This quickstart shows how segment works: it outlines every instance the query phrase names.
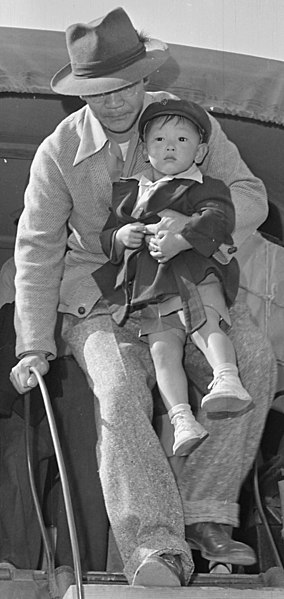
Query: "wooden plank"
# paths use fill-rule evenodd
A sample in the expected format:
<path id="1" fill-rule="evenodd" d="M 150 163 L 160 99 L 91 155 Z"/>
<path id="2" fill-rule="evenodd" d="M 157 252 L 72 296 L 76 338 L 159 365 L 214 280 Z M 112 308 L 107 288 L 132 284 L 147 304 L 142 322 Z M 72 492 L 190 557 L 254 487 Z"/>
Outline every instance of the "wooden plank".
<path id="1" fill-rule="evenodd" d="M 239 589 L 219 587 L 196 587 L 192 586 L 186 587 L 133 587 L 125 585 L 111 585 L 85 584 L 83 587 L 83 599 L 181 599 L 210 599 L 240 599 L 283 599 L 284 593 L 283 588 L 266 587 L 254 589 Z M 63 599 L 78 599 L 77 589 L 75 585 L 71 585 L 65 594 Z"/>

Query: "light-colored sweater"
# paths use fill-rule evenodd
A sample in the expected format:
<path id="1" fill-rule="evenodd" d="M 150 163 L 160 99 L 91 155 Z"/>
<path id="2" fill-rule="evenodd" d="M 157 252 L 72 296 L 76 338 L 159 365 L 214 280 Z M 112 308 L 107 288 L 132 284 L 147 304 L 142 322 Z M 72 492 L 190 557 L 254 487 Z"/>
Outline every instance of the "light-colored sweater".
<path id="1" fill-rule="evenodd" d="M 16 308 L 15 323 L 17 335 L 16 355 L 33 350 L 44 350 L 55 356 L 56 350 L 53 336 L 57 310 L 68 312 L 84 318 L 101 295 L 91 273 L 105 262 L 106 258 L 100 246 L 99 235 L 108 217 L 112 193 L 112 183 L 108 169 L 105 144 L 99 151 L 92 153 L 79 162 L 75 160 L 86 131 L 85 124 L 89 108 L 85 106 L 62 121 L 55 130 L 39 147 L 32 164 L 29 183 L 25 195 L 25 207 L 18 226 L 15 254 L 16 268 Z M 253 175 L 243 162 L 235 145 L 229 141 L 214 118 L 210 117 L 212 124 L 212 133 L 209 145 L 209 151 L 201 170 L 204 174 L 221 179 L 229 186 L 236 213 L 236 225 L 234 241 L 238 247 L 265 219 L 268 212 L 266 193 L 263 183 Z M 141 143 L 137 142 L 135 153 L 129 172 L 123 174 L 127 176 L 143 170 L 145 164 L 142 154 Z M 145 93 L 145 103 L 156 101 L 167 95 L 163 92 Z M 68 250 L 65 254 L 68 234 L 66 222 L 72 231 L 68 241 Z M 96 140 L 88 139 L 89 146 Z M 102 127 L 97 123 L 99 134 Z"/>

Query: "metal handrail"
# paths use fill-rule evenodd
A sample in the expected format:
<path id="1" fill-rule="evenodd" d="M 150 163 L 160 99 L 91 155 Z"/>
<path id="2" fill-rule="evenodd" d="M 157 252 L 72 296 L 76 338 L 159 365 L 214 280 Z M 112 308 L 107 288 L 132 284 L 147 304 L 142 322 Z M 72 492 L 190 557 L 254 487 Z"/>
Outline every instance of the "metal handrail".
<path id="1" fill-rule="evenodd" d="M 43 378 L 36 368 L 32 366 L 30 369 L 35 375 L 37 379 L 42 395 L 51 435 L 54 447 L 62 488 L 66 512 L 71 545 L 74 568 L 74 572 L 77 592 L 77 599 L 83 599 L 83 592 L 82 575 L 78 541 L 70 492 L 66 469 L 64 461 L 53 412 L 49 395 Z"/>

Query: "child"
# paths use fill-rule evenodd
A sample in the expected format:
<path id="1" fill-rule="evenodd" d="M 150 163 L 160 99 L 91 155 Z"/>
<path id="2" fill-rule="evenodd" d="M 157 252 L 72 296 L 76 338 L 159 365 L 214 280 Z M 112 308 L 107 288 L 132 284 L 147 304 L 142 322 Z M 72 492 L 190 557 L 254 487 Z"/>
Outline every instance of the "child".
<path id="1" fill-rule="evenodd" d="M 188 101 L 171 99 L 153 103 L 146 108 L 139 121 L 139 132 L 144 144 L 150 167 L 140 175 L 114 183 L 112 211 L 101 235 L 102 247 L 111 260 L 93 275 L 109 303 L 114 319 L 122 326 L 130 312 L 141 309 L 141 336 L 147 336 L 156 373 L 158 387 L 174 429 L 175 439 L 173 450 L 174 455 L 187 455 L 209 435 L 195 419 L 188 403 L 187 379 L 182 364 L 186 334 L 205 355 L 213 370 L 214 378 L 209 392 L 202 400 L 201 406 L 207 413 L 243 413 L 252 404 L 252 400 L 239 379 L 234 347 L 219 323 L 231 324 L 228 309 L 233 302 L 238 291 L 239 271 L 237 261 L 233 258 L 228 265 L 221 264 L 214 256 L 222 242 L 230 246 L 235 251 L 231 234 L 234 228 L 235 216 L 229 190 L 223 182 L 202 175 L 197 165 L 202 163 L 207 153 L 211 127 L 208 115 L 199 105 Z M 153 258 L 149 249 L 155 245 L 155 225 L 160 219 L 159 213 L 167 208 L 189 215 L 188 223 L 180 235 L 184 238 L 186 249 L 165 262 Z"/>

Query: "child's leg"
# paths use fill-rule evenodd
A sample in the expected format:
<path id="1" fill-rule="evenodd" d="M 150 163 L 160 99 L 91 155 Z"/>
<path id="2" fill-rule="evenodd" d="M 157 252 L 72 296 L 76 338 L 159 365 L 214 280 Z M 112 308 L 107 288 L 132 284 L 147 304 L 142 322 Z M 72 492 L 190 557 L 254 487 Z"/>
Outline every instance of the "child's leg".
<path id="1" fill-rule="evenodd" d="M 182 329 L 170 329 L 160 332 L 148 334 L 148 338 L 151 356 L 154 363 L 158 387 L 165 406 L 168 411 L 178 404 L 188 404 L 188 385 L 186 375 L 182 364 L 186 334 Z"/>
<path id="2" fill-rule="evenodd" d="M 182 363 L 184 351 L 185 335 L 183 329 L 169 329 L 161 332 L 148 334 L 148 338 L 151 354 L 155 368 L 158 387 L 163 401 L 168 412 L 169 417 L 175 429 L 175 439 L 173 450 L 175 455 L 187 455 L 208 436 L 207 431 L 195 420 L 188 402 L 188 385 L 186 375 Z"/>
<path id="3" fill-rule="evenodd" d="M 239 378 L 234 347 L 229 338 L 219 325 L 219 314 L 214 308 L 205 306 L 207 321 L 200 329 L 192 334 L 192 340 L 205 356 L 213 370 L 214 379 L 211 385 L 211 390 L 202 400 L 202 407 L 208 412 L 244 412 L 253 401 L 250 396 L 244 388 Z"/>
<path id="4" fill-rule="evenodd" d="M 221 364 L 228 363 L 236 365 L 236 357 L 233 345 L 230 339 L 220 327 L 219 324 L 220 317 L 217 311 L 210 307 L 204 306 L 205 314 L 206 312 L 207 321 L 203 326 L 193 333 L 191 337 L 196 346 L 202 351 L 213 370 Z"/>

